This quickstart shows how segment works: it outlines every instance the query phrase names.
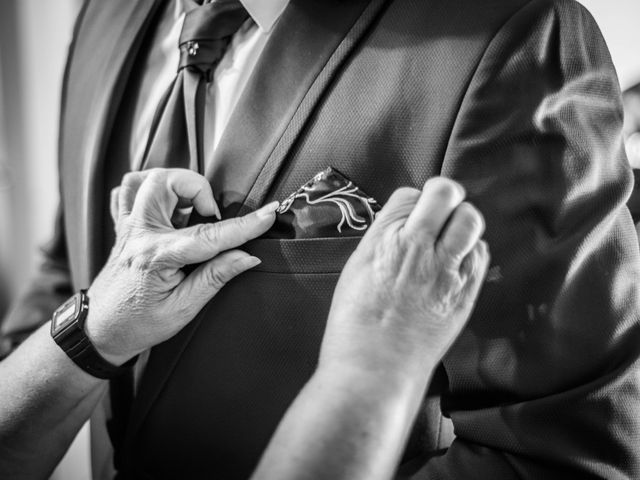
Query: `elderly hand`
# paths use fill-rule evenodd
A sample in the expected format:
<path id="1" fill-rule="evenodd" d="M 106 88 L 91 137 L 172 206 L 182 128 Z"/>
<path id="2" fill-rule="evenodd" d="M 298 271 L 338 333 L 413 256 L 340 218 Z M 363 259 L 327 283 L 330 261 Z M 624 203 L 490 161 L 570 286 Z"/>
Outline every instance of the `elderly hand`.
<path id="1" fill-rule="evenodd" d="M 357 369 L 358 374 L 370 372 L 377 376 L 388 373 L 395 378 L 400 375 L 427 380 L 428 372 L 436 366 L 461 331 L 471 312 L 485 275 L 489 260 L 487 244 L 480 239 L 484 229 L 484 220 L 478 210 L 464 200 L 465 190 L 453 180 L 437 177 L 427 181 L 422 191 L 409 187 L 396 190 L 379 214 L 343 270 L 334 295 L 322 349 L 319 368 Z"/>
<path id="2" fill-rule="evenodd" d="M 111 197 L 111 211 L 116 228 L 117 238 L 108 261 L 89 289 L 90 308 L 85 328 L 89 337 L 101 354 L 108 360 L 118 365 L 147 349 L 170 338 L 183 328 L 225 284 L 236 276 L 260 263 L 259 259 L 235 248 L 267 231 L 274 222 L 277 203 L 273 203 L 243 217 L 179 229 L 174 228 L 172 221 L 180 210 L 192 206 L 203 216 L 220 215 L 210 185 L 205 178 L 192 171 L 155 169 L 149 171 L 130 173 L 124 177 L 122 185 L 114 190 Z M 202 264 L 187 276 L 182 269 L 186 265 Z"/>

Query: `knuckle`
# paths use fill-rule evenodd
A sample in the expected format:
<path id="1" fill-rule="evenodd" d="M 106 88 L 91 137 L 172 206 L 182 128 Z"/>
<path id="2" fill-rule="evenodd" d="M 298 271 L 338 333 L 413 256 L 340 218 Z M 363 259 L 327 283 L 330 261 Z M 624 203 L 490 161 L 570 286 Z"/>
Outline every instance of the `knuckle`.
<path id="1" fill-rule="evenodd" d="M 402 238 L 408 245 L 412 245 L 417 247 L 425 251 L 431 251 L 434 245 L 434 242 L 428 241 L 424 231 L 419 229 L 411 228 L 413 229 L 406 228 L 402 228 Z M 435 236 L 438 232 L 434 232 Z"/>
<path id="2" fill-rule="evenodd" d="M 212 245 L 219 243 L 220 239 L 220 224 L 200 224 L 195 227 L 195 235 L 206 242 Z"/>
<path id="3" fill-rule="evenodd" d="M 415 198 L 420 195 L 420 190 L 410 187 L 404 186 L 406 187 L 401 187 L 395 190 L 391 195 L 390 200 L 403 200 L 411 198 Z"/>
<path id="4" fill-rule="evenodd" d="M 253 223 L 249 217 L 256 217 L 249 214 L 248 216 L 238 217 L 214 224 L 219 228 L 219 238 L 222 242 L 223 237 L 227 239 L 233 238 L 236 242 L 243 243 L 250 237 L 250 233 L 254 227 Z"/>
<path id="5" fill-rule="evenodd" d="M 129 172 L 125 174 L 124 175 L 121 182 L 122 185 L 127 186 L 131 185 L 135 180 L 137 177 L 137 173 L 135 172 Z"/>
<path id="6" fill-rule="evenodd" d="M 420 196 L 420 190 L 410 187 L 400 187 L 393 192 L 389 198 L 383 210 L 387 210 L 392 209 L 395 207 L 410 205 L 414 205 L 418 200 Z"/>
<path id="7" fill-rule="evenodd" d="M 476 247 L 476 249 L 482 261 L 487 266 L 491 258 L 491 255 L 489 247 L 487 242 L 481 239 Z"/>
<path id="8" fill-rule="evenodd" d="M 149 272 L 160 268 L 164 263 L 167 256 L 165 248 L 162 245 L 145 235 L 135 234 L 126 231 L 125 238 L 122 239 L 122 247 L 120 253 L 128 267 L 132 268 L 139 271 Z"/>
<path id="9" fill-rule="evenodd" d="M 213 288 L 217 290 L 221 289 L 228 281 L 227 276 L 224 271 L 218 268 L 210 268 L 205 271 L 205 280 L 208 285 Z"/>
<path id="10" fill-rule="evenodd" d="M 141 270 L 149 271 L 154 269 L 154 267 L 161 263 L 162 256 L 160 250 L 158 246 L 153 244 L 146 244 L 142 246 L 142 247 L 140 252 L 136 255 L 136 259 L 134 260 L 134 264 Z"/>
<path id="11" fill-rule="evenodd" d="M 195 172 L 194 171 L 195 174 L 194 178 L 194 182 L 198 183 L 200 186 L 199 190 L 201 191 L 205 191 L 211 189 L 211 184 L 210 184 L 208 179 L 202 175 Z"/>
<path id="12" fill-rule="evenodd" d="M 463 289 L 463 284 L 457 275 L 452 274 L 449 270 L 443 270 L 438 277 L 438 286 L 432 299 L 431 306 L 432 312 L 443 318 L 448 318 L 457 305 L 460 298 L 460 294 Z"/>
<path id="13" fill-rule="evenodd" d="M 467 290 L 483 280 L 485 269 L 485 264 L 481 259 L 480 255 L 471 253 L 461 263 L 459 276 L 464 290 Z"/>
<path id="14" fill-rule="evenodd" d="M 463 261 L 463 255 L 461 252 L 457 251 L 450 246 L 445 243 L 441 243 L 439 249 L 441 253 L 439 256 L 441 261 L 446 268 L 453 268 L 458 265 Z"/>
<path id="15" fill-rule="evenodd" d="M 253 226 L 251 221 L 248 215 L 244 215 L 246 216 L 238 217 L 232 219 L 230 226 L 237 229 L 239 233 L 243 233 Z"/>
<path id="16" fill-rule="evenodd" d="M 159 168 L 155 168 L 150 170 L 147 176 L 148 181 L 152 183 L 164 183 L 167 179 L 168 173 L 166 169 Z"/>
<path id="17" fill-rule="evenodd" d="M 471 283 L 473 278 L 482 275 L 485 271 L 489 264 L 490 258 L 486 242 L 481 240 L 476 245 L 472 251 L 462 260 L 460 268 L 460 273 L 462 277 L 467 283 Z"/>

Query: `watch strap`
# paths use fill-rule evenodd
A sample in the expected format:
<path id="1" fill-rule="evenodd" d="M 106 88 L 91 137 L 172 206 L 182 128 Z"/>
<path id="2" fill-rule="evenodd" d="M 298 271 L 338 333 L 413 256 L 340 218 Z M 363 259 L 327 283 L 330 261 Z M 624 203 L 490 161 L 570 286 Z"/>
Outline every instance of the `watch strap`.
<path id="1" fill-rule="evenodd" d="M 76 344 L 69 348 L 66 352 L 70 359 L 83 370 L 93 376 L 102 379 L 110 379 L 118 376 L 131 367 L 136 361 L 137 357 L 133 358 L 124 364 L 120 366 L 113 365 L 102 357 L 92 344 L 85 334 Z"/>
<path id="2" fill-rule="evenodd" d="M 84 327 L 89 308 L 89 300 L 86 290 L 82 290 L 58 308 L 54 313 L 52 321 L 51 332 L 53 339 L 74 363 L 83 370 L 93 376 L 102 379 L 109 379 L 119 376 L 131 367 L 137 361 L 137 356 L 120 366 L 114 365 L 101 356 L 86 334 Z M 58 322 L 61 317 L 62 321 Z"/>

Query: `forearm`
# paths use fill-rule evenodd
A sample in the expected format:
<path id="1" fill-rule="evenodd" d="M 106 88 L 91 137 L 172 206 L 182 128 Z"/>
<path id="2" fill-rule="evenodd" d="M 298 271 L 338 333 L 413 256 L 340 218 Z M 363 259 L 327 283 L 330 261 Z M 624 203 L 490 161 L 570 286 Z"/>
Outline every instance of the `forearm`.
<path id="1" fill-rule="evenodd" d="M 77 367 L 55 343 L 49 333 L 50 324 L 46 323 L 11 355 L 0 364 L 0 460 L 0 477 L 16 479 L 25 478 L 47 478 L 65 452 L 79 430 L 88 418 L 108 383 L 91 376 Z"/>
<path id="2" fill-rule="evenodd" d="M 252 478 L 254 480 L 277 478 L 281 480 L 294 479 L 350 479 L 390 479 L 394 473 L 421 400 L 432 371 L 425 371 L 424 376 L 416 381 L 412 379 L 376 375 L 372 372 L 350 371 L 349 366 L 337 371 L 330 371 L 320 368 L 301 392 L 283 419 Z"/>

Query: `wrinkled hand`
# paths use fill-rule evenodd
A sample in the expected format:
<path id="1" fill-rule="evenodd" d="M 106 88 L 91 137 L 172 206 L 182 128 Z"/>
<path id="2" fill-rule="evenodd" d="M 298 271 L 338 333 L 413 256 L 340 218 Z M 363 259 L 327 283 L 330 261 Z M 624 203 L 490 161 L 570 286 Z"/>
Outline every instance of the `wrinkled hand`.
<path id="1" fill-rule="evenodd" d="M 113 190 L 111 198 L 111 212 L 116 228 L 117 238 L 107 263 L 89 289 L 90 309 L 85 328 L 88 335 L 100 353 L 113 364 L 121 364 L 143 351 L 171 337 L 181 330 L 229 280 L 260 263 L 259 259 L 235 248 L 267 231 L 274 222 L 277 203 L 270 204 L 246 216 L 209 224 L 202 224 L 177 230 L 174 226 L 177 217 L 183 224 L 184 210 L 192 206 L 203 216 L 220 215 L 210 185 L 205 178 L 192 171 L 176 169 L 156 169 L 126 174 L 121 186 Z M 201 263 L 203 263 L 187 276 L 181 267 Z"/>
<path id="2" fill-rule="evenodd" d="M 377 375 L 406 375 L 412 378 L 425 377 L 425 368 L 433 370 L 461 331 L 471 313 L 485 275 L 489 260 L 487 244 L 480 239 L 484 229 L 484 220 L 476 208 L 464 201 L 465 190 L 453 180 L 437 177 L 427 181 L 422 191 L 411 188 L 403 188 L 396 191 L 381 211 L 347 263 L 339 279 L 333 299 L 320 359 L 320 367 L 339 369 L 354 368 Z"/>

